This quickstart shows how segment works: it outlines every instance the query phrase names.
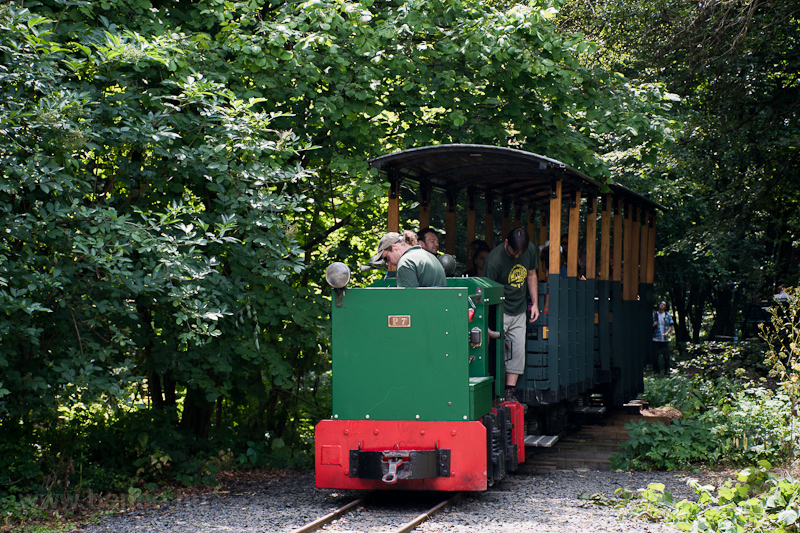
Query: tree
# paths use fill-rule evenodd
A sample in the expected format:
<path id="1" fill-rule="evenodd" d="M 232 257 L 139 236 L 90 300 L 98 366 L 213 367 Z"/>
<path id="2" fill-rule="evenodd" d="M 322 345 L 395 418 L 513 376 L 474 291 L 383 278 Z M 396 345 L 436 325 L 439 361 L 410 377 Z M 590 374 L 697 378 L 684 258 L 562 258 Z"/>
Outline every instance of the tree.
<path id="1" fill-rule="evenodd" d="M 292 286 L 287 279 L 303 270 L 303 256 L 288 220 L 309 205 L 303 194 L 282 191 L 294 182 L 310 179 L 310 173 L 292 162 L 305 147 L 295 136 L 274 130 L 269 123 L 276 117 L 253 109 L 254 100 L 243 101 L 222 84 L 199 74 L 162 78 L 182 42 L 166 35 L 147 40 L 133 32 L 76 26 L 65 36 L 54 33 L 57 25 L 28 11 L 9 8 L 3 14 L 4 33 L 0 47 L 6 67 L 1 76 L 3 177 L 0 189 L 3 235 L 0 241 L 0 337 L 3 346 L 0 415 L 9 435 L 58 426 L 59 415 L 77 407 L 85 417 L 95 403 L 110 411 L 144 401 L 157 409 L 182 407 L 182 424 L 201 437 L 207 434 L 212 407 L 217 399 L 248 395 L 279 414 L 296 410 L 298 378 L 317 366 L 325 328 L 316 321 L 324 309 L 321 297 L 311 289 Z"/>
<path id="2" fill-rule="evenodd" d="M 602 64 L 642 80 L 659 80 L 681 97 L 682 104 L 674 109 L 685 126 L 680 141 L 661 154 L 659 164 L 625 171 L 632 186 L 656 192 L 654 198 L 673 209 L 666 216 L 670 230 L 661 257 L 661 281 L 675 292 L 674 303 L 690 302 L 698 291 L 685 292 L 683 279 L 691 279 L 693 285 L 704 286 L 702 302 L 691 303 L 700 317 L 709 308 L 715 317 L 710 334 L 733 335 L 739 304 L 750 297 L 761 298 L 771 294 L 774 283 L 794 284 L 800 257 L 796 237 L 800 228 L 796 207 L 800 193 L 798 186 L 798 82 L 800 71 L 798 8 L 793 3 L 768 1 L 699 3 L 665 0 L 630 3 L 611 1 L 596 4 L 570 3 L 561 22 L 566 28 L 580 29 L 603 44 Z M 688 274 L 684 278 L 674 276 L 680 271 Z"/>

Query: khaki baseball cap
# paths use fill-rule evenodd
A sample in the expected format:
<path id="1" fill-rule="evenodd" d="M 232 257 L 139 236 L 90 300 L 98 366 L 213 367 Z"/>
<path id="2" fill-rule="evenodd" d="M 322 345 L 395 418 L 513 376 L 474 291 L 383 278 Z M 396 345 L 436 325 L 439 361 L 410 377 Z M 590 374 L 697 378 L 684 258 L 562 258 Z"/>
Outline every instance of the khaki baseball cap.
<path id="1" fill-rule="evenodd" d="M 383 262 L 381 258 L 382 254 L 394 244 L 403 240 L 402 235 L 395 232 L 389 232 L 382 237 L 378 246 L 377 253 L 371 257 L 369 262 L 372 264 L 381 263 Z"/>

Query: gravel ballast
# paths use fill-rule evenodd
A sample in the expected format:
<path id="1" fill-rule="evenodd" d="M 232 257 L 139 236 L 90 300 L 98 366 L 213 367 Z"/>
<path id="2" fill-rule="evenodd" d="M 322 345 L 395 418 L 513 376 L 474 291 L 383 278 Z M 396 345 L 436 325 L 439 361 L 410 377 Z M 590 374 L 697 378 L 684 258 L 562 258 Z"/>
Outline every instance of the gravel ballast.
<path id="1" fill-rule="evenodd" d="M 678 531 L 663 524 L 617 518 L 619 511 L 608 507 L 587 506 L 577 496 L 583 492 L 614 497 L 614 491 L 621 487 L 635 490 L 656 482 L 664 483 L 675 499 L 694 498 L 694 492 L 686 486 L 688 474 L 671 472 L 622 472 L 522 470 L 484 492 L 469 494 L 453 507 L 417 528 L 421 533 L 459 533 L 536 531 L 542 533 L 624 532 L 629 533 Z M 99 523 L 86 526 L 78 530 L 87 533 L 112 532 L 118 533 L 135 532 L 289 532 L 351 501 L 363 493 L 315 488 L 313 472 L 270 472 L 228 479 L 215 489 L 103 518 Z M 368 512 L 362 514 L 355 527 L 351 521 L 327 526 L 323 531 L 333 532 L 346 531 L 374 532 L 387 531 L 386 524 L 378 515 L 371 524 Z"/>

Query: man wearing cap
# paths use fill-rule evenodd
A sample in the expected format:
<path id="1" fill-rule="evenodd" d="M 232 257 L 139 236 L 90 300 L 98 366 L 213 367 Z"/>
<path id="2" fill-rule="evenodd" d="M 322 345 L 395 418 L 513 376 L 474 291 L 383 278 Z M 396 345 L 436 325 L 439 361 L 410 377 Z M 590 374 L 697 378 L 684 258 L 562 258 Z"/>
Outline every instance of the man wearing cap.
<path id="1" fill-rule="evenodd" d="M 397 269 L 396 281 L 397 287 L 441 287 L 446 286 L 446 275 L 443 267 L 436 257 L 424 250 L 419 245 L 411 246 L 405 242 L 401 234 L 390 231 L 380 240 L 377 254 L 370 259 L 370 264 L 378 264 L 383 261 L 388 265 L 395 265 Z"/>

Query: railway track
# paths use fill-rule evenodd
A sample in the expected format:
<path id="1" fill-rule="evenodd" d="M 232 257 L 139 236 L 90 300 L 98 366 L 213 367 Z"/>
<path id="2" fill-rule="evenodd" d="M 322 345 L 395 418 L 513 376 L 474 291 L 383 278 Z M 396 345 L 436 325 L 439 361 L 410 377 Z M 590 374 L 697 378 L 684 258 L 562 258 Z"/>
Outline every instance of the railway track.
<path id="1" fill-rule="evenodd" d="M 345 531 L 379 531 L 395 533 L 407 533 L 413 531 L 419 525 L 455 503 L 462 498 L 463 493 L 450 493 L 442 494 L 418 493 L 372 492 L 343 506 L 336 510 L 293 531 L 293 533 L 309 533 L 323 529 L 328 532 Z"/>

